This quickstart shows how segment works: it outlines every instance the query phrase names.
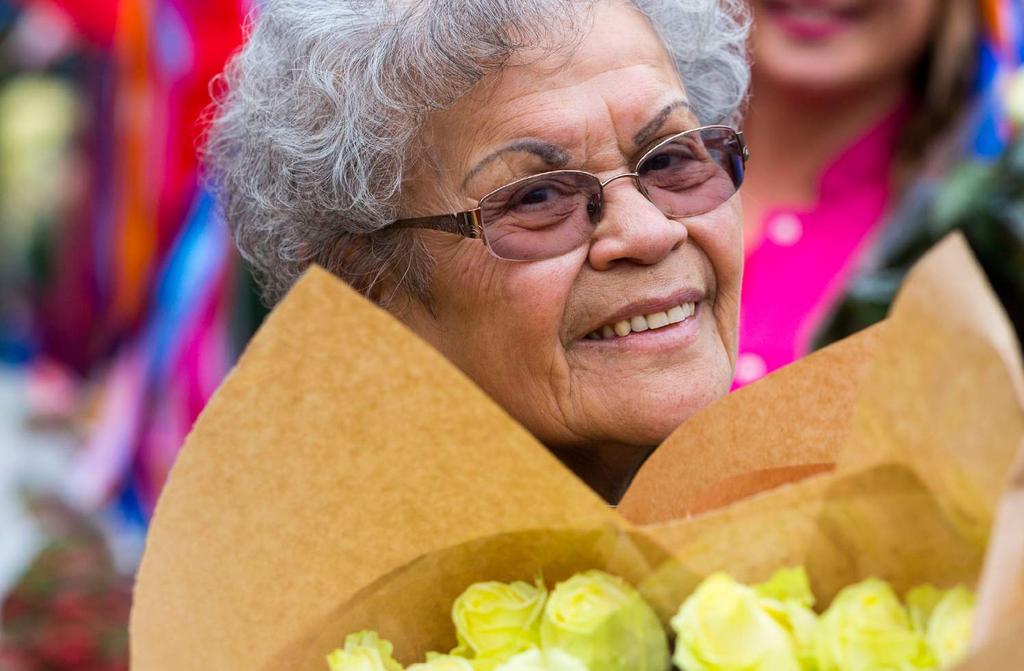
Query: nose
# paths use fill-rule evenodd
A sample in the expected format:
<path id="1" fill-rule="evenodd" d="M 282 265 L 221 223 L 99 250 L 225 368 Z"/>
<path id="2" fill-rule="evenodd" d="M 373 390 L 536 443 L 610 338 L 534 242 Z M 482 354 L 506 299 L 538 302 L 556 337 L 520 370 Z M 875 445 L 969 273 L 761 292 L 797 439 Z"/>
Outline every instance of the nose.
<path id="1" fill-rule="evenodd" d="M 589 264 L 596 270 L 606 270 L 625 262 L 641 265 L 653 265 L 665 258 L 669 253 L 682 246 L 689 234 L 683 222 L 671 220 L 640 192 L 636 178 L 630 175 L 631 179 L 621 181 L 605 189 L 601 219 L 592 237 L 588 257 Z M 620 178 L 616 177 L 607 184 Z"/>

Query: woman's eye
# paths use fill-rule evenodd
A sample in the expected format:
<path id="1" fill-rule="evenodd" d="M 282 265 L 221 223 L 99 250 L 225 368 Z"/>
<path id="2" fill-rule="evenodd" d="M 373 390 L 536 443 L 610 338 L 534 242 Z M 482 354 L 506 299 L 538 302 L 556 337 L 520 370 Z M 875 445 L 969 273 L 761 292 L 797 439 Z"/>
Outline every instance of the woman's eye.
<path id="1" fill-rule="evenodd" d="M 678 157 L 667 154 L 660 154 L 646 159 L 640 169 L 640 174 L 644 174 L 651 171 L 663 170 L 673 166 L 673 159 L 678 160 Z"/>
<path id="2" fill-rule="evenodd" d="M 572 189 L 555 181 L 541 184 L 524 185 L 523 189 L 515 194 L 509 199 L 508 207 L 513 209 L 520 208 L 528 208 L 532 210 L 559 208 L 574 201 Z"/>
<path id="3" fill-rule="evenodd" d="M 538 187 L 527 192 L 517 199 L 517 204 L 522 205 L 540 204 L 546 202 L 550 196 L 550 189 L 547 187 Z"/>

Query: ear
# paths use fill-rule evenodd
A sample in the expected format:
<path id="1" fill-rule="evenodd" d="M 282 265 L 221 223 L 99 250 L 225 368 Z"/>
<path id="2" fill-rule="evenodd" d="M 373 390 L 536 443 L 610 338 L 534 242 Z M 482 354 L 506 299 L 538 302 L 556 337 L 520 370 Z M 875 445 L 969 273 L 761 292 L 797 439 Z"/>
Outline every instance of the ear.
<path id="1" fill-rule="evenodd" d="M 404 314 L 426 311 L 430 318 L 434 316 L 430 301 L 429 281 L 433 264 L 432 258 L 415 231 L 404 229 L 392 229 L 366 235 L 344 235 L 335 240 L 316 261 L 372 301 L 405 322 Z"/>

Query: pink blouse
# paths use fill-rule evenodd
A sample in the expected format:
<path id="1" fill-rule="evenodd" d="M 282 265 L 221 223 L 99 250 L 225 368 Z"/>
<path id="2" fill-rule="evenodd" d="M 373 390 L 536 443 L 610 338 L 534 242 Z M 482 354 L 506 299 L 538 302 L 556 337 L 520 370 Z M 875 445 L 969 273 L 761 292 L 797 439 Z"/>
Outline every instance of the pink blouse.
<path id="1" fill-rule="evenodd" d="M 762 235 L 756 247 L 747 250 L 742 290 L 739 345 L 734 388 L 740 387 L 808 353 L 814 335 L 838 301 L 882 222 L 891 197 L 890 174 L 898 136 L 908 118 L 908 107 L 901 106 L 835 158 L 821 176 L 817 203 L 809 210 L 780 205 L 767 211 L 762 222 Z"/>

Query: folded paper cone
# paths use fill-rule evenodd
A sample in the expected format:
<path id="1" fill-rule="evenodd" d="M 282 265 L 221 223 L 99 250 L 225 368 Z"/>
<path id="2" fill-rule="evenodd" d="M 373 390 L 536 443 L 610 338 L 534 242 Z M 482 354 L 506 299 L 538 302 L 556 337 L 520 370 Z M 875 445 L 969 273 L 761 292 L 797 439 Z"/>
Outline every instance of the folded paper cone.
<path id="1" fill-rule="evenodd" d="M 265 660 L 369 582 L 427 552 L 477 538 L 520 529 L 603 525 L 618 519 L 599 498 L 454 367 L 385 312 L 373 306 L 325 271 L 311 268 L 254 337 L 240 361 L 204 410 L 181 452 L 158 502 L 138 576 L 131 622 L 133 670 L 260 668 Z"/>
<path id="2" fill-rule="evenodd" d="M 426 557 L 488 537 L 542 529 L 612 529 L 637 533 L 460 372 L 391 317 L 321 270 L 312 269 L 276 308 L 198 421 L 172 472 L 156 510 L 138 579 L 131 623 L 132 668 L 138 671 L 166 669 L 303 668 L 290 660 L 318 640 L 333 615 L 377 581 Z M 638 531 L 675 559 L 650 570 L 644 584 L 668 602 L 709 570 L 728 568 L 744 579 L 763 577 L 784 563 L 807 563 L 816 586 L 828 592 L 873 570 L 902 584 L 926 579 L 943 584 L 978 578 L 984 541 L 1024 427 L 1020 403 L 1020 362 L 1006 323 L 960 238 L 953 237 L 934 250 L 911 275 L 889 321 L 790 367 L 708 408 L 678 430 L 652 459 L 670 464 L 660 475 L 646 467 L 623 501 L 624 512 L 650 524 Z M 956 285 L 943 302 L 944 321 L 919 302 L 936 299 L 935 268 L 941 263 L 945 282 Z M 933 329 L 919 347 L 917 328 Z"/>
<path id="3" fill-rule="evenodd" d="M 974 642 L 980 643 L 1000 634 L 1015 622 L 1024 623 L 1024 440 L 1022 440 L 1010 485 L 1002 497 L 996 517 L 979 589 L 979 607 L 974 632 Z M 1020 659 L 1024 659 L 1024 639 L 1020 639 Z"/>
<path id="4" fill-rule="evenodd" d="M 1013 621 L 1007 621 L 1004 628 L 983 646 L 978 647 L 963 661 L 955 666 L 951 671 L 1016 671 L 1023 667 L 1020 660 L 1024 660 L 1024 618 Z"/>
<path id="5" fill-rule="evenodd" d="M 839 470 L 889 459 L 911 464 L 946 505 L 951 519 L 985 543 L 1000 496 L 1009 482 L 1012 465 L 1024 434 L 1024 375 L 1013 329 L 961 236 L 947 238 L 913 268 L 896 299 L 870 370 L 863 381 L 849 433 L 837 460 Z"/>

